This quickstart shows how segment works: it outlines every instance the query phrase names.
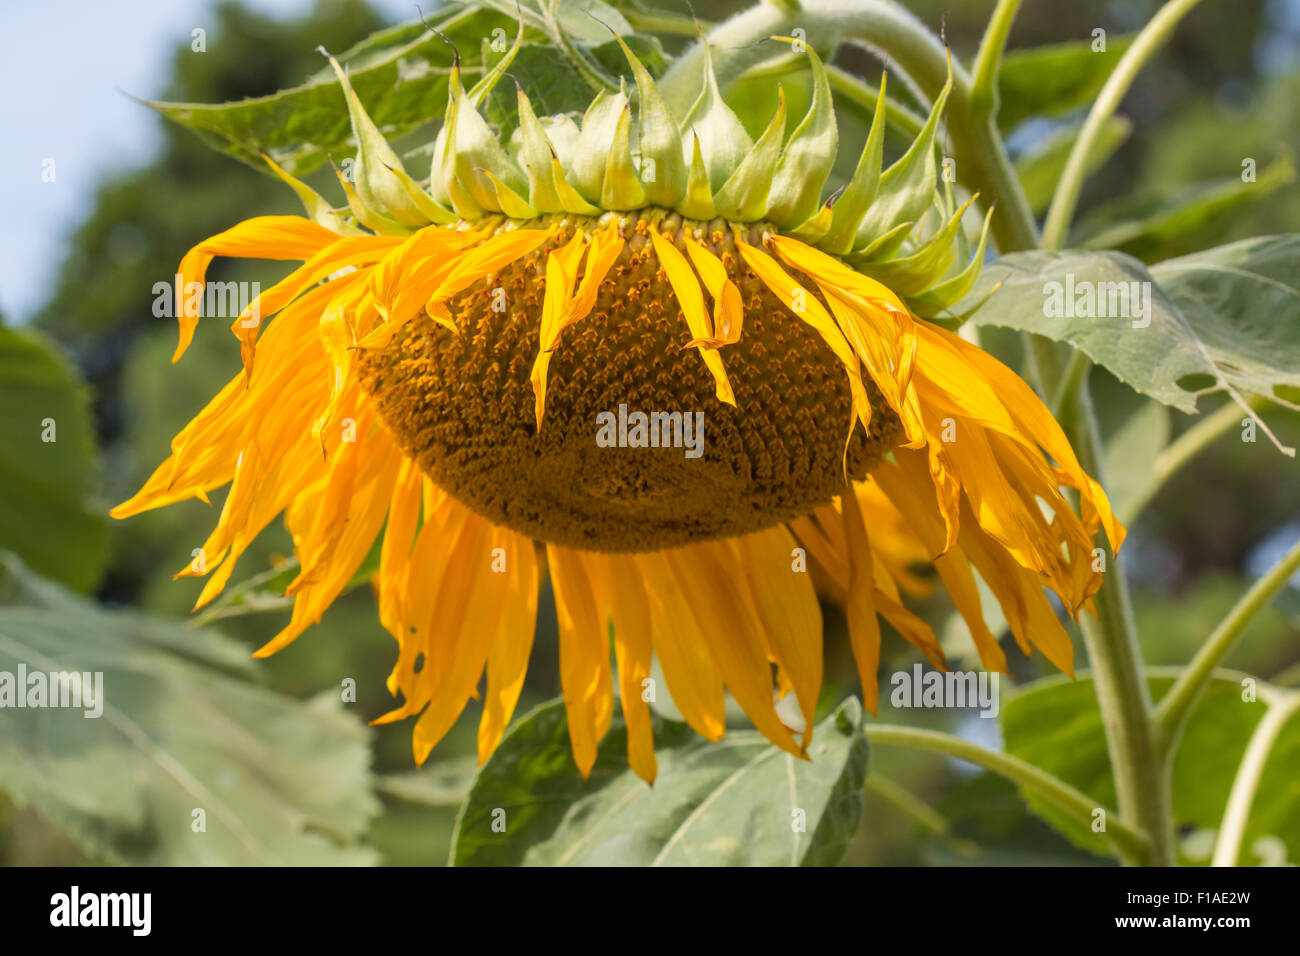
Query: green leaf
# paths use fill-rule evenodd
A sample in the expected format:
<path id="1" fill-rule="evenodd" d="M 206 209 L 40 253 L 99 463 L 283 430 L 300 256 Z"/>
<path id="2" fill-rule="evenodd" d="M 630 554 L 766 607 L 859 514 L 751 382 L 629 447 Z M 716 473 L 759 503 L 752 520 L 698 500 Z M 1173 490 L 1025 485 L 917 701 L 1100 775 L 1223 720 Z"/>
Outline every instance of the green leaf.
<path id="1" fill-rule="evenodd" d="M 570 62 L 549 45 L 524 43 L 509 71 L 527 94 L 537 116 L 549 116 L 584 112 L 595 97 L 595 93 Z M 486 119 L 495 126 L 504 143 L 518 124 L 518 103 L 514 83 L 501 83 L 485 98 L 481 110 Z M 632 35 L 624 40 L 652 75 L 658 76 L 667 64 L 660 42 L 654 37 Z M 616 41 L 608 39 L 609 33 L 601 28 L 606 41 L 586 50 L 606 71 L 615 76 L 629 72 L 627 61 Z"/>
<path id="2" fill-rule="evenodd" d="M 1033 150 L 1018 158 L 1015 163 L 1015 170 L 1034 214 L 1043 213 L 1048 207 L 1082 125 L 1078 123 L 1064 128 L 1044 138 Z M 1090 175 L 1103 165 L 1127 139 L 1132 130 L 1132 122 L 1123 116 L 1111 116 L 1104 123 L 1100 133 L 1093 142 L 1086 161 L 1086 174 Z"/>
<path id="3" fill-rule="evenodd" d="M 817 726 L 807 763 L 793 758 L 752 731 L 732 731 L 719 743 L 706 742 L 684 724 L 653 717 L 659 774 L 652 788 L 630 771 L 626 760 L 627 730 L 619 717 L 601 743 L 591 778 L 585 783 L 572 762 L 563 701 L 543 704 L 516 723 L 481 770 L 460 813 L 451 858 L 453 865 L 825 865 L 840 861 L 862 813 L 867 756 L 860 704 L 850 697 Z M 504 811 L 505 830 L 493 827 Z M 803 810 L 803 829 L 795 828 Z"/>
<path id="4" fill-rule="evenodd" d="M 28 333 L 0 327 L 0 500 L 0 549 L 11 550 L 39 572 L 83 592 L 96 585 L 107 557 L 107 511 L 92 498 L 98 484 L 98 458 L 87 393 L 70 364 L 42 340 Z"/>
<path id="5" fill-rule="evenodd" d="M 927 865 L 977 867 L 1004 866 L 1111 866 L 1115 861 L 1101 858 L 1080 850 L 1055 832 L 1049 825 L 1029 811 L 1018 788 L 1004 777 L 986 771 L 964 780 L 945 792 L 936 808 L 949 823 L 948 833 L 929 838 L 923 845 L 923 855 Z"/>
<path id="6" fill-rule="evenodd" d="M 1003 57 L 998 77 L 999 110 L 997 117 L 999 127 L 1004 131 L 1011 130 L 1032 116 L 1059 116 L 1089 104 L 1100 90 L 1121 56 L 1134 40 L 1132 34 L 1106 38 L 1106 51 L 1094 52 L 1092 40 L 1010 50 Z"/>
<path id="7" fill-rule="evenodd" d="M 1084 673 L 1074 681 L 1058 676 L 1033 682 L 1004 702 L 1001 717 L 1006 750 L 1057 776 L 1098 800 L 1098 805 L 1114 808 L 1116 799 L 1102 721 L 1091 679 Z M 1215 830 L 1220 826 L 1227 798 L 1251 733 L 1268 706 L 1263 701 L 1243 701 L 1242 676 L 1220 670 L 1189 719 L 1174 762 L 1173 787 L 1175 822 Z M 1274 836 L 1285 842 L 1290 860 L 1300 861 L 1300 730 L 1300 720 L 1292 720 L 1283 731 L 1266 766 L 1252 810 L 1243 845 L 1249 851 L 1260 838 Z M 1076 845 L 1102 855 L 1108 852 L 1102 837 L 1032 794 L 1024 794 L 1033 809 Z M 1176 668 L 1149 668 L 1151 694 L 1157 701 L 1172 685 Z"/>
<path id="8" fill-rule="evenodd" d="M 333 156 L 339 160 L 354 155 L 355 147 L 343 90 L 327 65 L 300 86 L 262 97 L 224 104 L 150 103 L 160 113 L 194 131 L 215 149 L 269 173 L 260 155 L 264 151 L 290 174 L 302 177 Z M 446 42 L 418 22 L 378 32 L 337 57 L 366 111 L 390 143 L 415 132 L 427 132 L 428 141 L 412 152 L 418 157 L 432 148 L 432 132 L 444 117 L 453 52 Z M 539 116 L 583 111 L 595 94 L 572 64 L 550 44 L 538 13 L 524 6 L 525 38 L 509 73 L 529 95 Z M 482 5 L 448 3 L 430 23 L 455 45 L 465 74 L 485 73 L 502 56 L 518 30 L 517 5 L 512 1 Z M 627 69 L 621 49 L 593 14 L 612 26 L 630 29 L 619 13 L 597 0 L 563 4 L 558 11 L 559 26 L 598 65 L 615 75 Z M 481 109 L 505 142 L 518 122 L 514 84 L 499 84 L 484 100 Z M 627 42 L 653 75 L 662 72 L 666 62 L 662 48 L 655 37 L 630 35 Z"/>
<path id="9" fill-rule="evenodd" d="M 1141 261 L 1119 252 L 1041 251 L 1008 254 L 988 266 L 964 302 L 972 307 L 987 297 L 973 317 L 974 324 L 1008 327 L 1071 343 L 1135 390 L 1186 412 L 1194 412 L 1198 393 L 1221 389 L 1235 395 L 1244 391 L 1272 397 L 1277 386 L 1300 386 L 1300 234 L 1251 239 L 1157 264 L 1149 270 Z"/>
<path id="10" fill-rule="evenodd" d="M 456 808 L 465 800 L 477 770 L 477 762 L 474 754 L 436 760 L 418 769 L 386 774 L 376 779 L 376 787 L 384 795 L 420 806 Z"/>
<path id="11" fill-rule="evenodd" d="M 1190 185 L 1168 198 L 1135 206 L 1131 200 L 1120 200 L 1100 208 L 1077 228 L 1075 246 L 1093 249 L 1118 249 L 1149 262 L 1192 247 L 1198 230 L 1217 223 L 1244 206 L 1261 200 L 1295 180 L 1295 167 L 1289 158 L 1283 158 L 1263 170 L 1256 181 L 1248 183 L 1234 177 Z"/>
<path id="12" fill-rule="evenodd" d="M 543 6 L 553 7 L 555 24 L 570 40 L 590 44 L 599 44 L 609 39 L 610 29 L 622 36 L 630 33 L 632 28 L 624 16 L 613 6 L 600 0 L 518 0 L 480 0 L 483 4 L 511 17 L 520 16 L 526 25 L 539 30 L 546 30 L 548 26 L 547 18 L 541 11 Z"/>
<path id="13" fill-rule="evenodd" d="M 1150 270 L 1218 366 L 1235 386 L 1270 397 L 1277 386 L 1300 387 L 1300 233 L 1252 238 L 1158 263 Z"/>
<path id="14" fill-rule="evenodd" d="M 988 297 L 971 319 L 974 324 L 1002 326 L 1043 335 L 1053 340 L 1070 342 L 1129 386 L 1164 403 L 1188 412 L 1195 411 L 1196 396 L 1178 385 L 1179 380 L 1197 373 L 1217 378 L 1215 367 L 1190 327 L 1141 262 L 1121 253 L 1068 251 L 1058 252 L 1035 251 L 1005 255 L 987 266 L 976 285 L 963 302 L 973 305 Z M 1080 314 L 1075 297 L 1067 292 L 1086 288 L 1101 292 L 1108 318 Z M 1139 293 L 1150 289 L 1150 316 L 1133 318 L 1132 285 L 1137 282 Z M 1117 295 L 1113 307 L 1109 292 L 1120 284 L 1130 293 L 1127 308 Z M 1132 322 L 1144 322 L 1149 318 L 1149 326 L 1135 329 Z M 953 311 L 963 312 L 963 303 L 957 303 Z M 1126 310 L 1130 315 L 1112 315 Z M 1076 314 L 1048 314 L 1057 311 Z"/>
<path id="15" fill-rule="evenodd" d="M 259 154 L 265 152 L 289 173 L 301 177 L 334 155 L 342 159 L 356 151 L 342 88 L 327 66 L 302 85 L 267 96 L 223 104 L 149 103 L 157 111 L 195 132 L 215 149 L 269 173 Z M 352 86 L 372 119 L 391 142 L 442 116 L 446 105 L 452 52 L 447 43 L 417 22 L 381 31 L 337 57 L 349 72 Z M 469 73 L 483 69 L 480 41 L 499 28 L 512 37 L 517 26 L 515 19 L 487 9 L 451 4 L 441 16 L 429 22 L 455 44 L 462 57 L 462 69 Z"/>
<path id="16" fill-rule="evenodd" d="M 3 565 L 25 605 L 0 607 L 0 671 L 102 673 L 99 717 L 86 717 L 84 709 L 48 708 L 6 709 L 0 723 L 0 786 L 20 804 L 30 804 L 54 826 L 76 839 L 93 858 L 131 865 L 337 865 L 375 862 L 375 854 L 358 843 L 378 805 L 370 791 L 368 729 L 343 709 L 333 690 L 305 703 L 274 693 L 233 675 L 247 668 L 247 650 L 215 632 L 196 632 L 137 613 L 107 612 L 31 575 L 13 558 Z M 197 832 L 195 810 L 202 810 L 206 829 Z"/>

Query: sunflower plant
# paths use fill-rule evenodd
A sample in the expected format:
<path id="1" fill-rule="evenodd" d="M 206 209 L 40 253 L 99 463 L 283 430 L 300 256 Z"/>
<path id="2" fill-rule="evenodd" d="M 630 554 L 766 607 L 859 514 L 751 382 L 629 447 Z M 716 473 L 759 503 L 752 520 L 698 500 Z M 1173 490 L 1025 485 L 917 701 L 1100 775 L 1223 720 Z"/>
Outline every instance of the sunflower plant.
<path id="1" fill-rule="evenodd" d="M 998 131 L 1000 65 L 1019 0 L 1000 0 L 971 65 L 898 5 L 882 0 L 770 0 L 714 23 L 631 3 L 456 3 L 335 57 L 308 85 L 261 102 L 158 105 L 222 149 L 281 179 L 304 213 L 253 217 L 201 242 L 182 257 L 176 280 L 180 363 L 203 315 L 201 285 L 216 256 L 292 263 L 233 320 L 232 378 L 172 441 L 171 453 L 115 518 L 227 490 L 214 529 L 178 576 L 204 578 L 197 607 L 221 603 L 244 550 L 281 516 L 294 541 L 293 571 L 279 578 L 293 611 L 259 657 L 302 639 L 345 591 L 367 581 L 396 652 L 384 722 L 409 722 L 415 763 L 426 762 L 468 707 L 477 708 L 477 771 L 459 815 L 454 862 L 836 862 L 861 822 L 873 748 L 915 748 L 969 761 L 1010 779 L 1045 819 L 1075 842 L 1128 863 L 1178 863 L 1175 757 L 1203 706 L 1233 706 L 1233 682 L 1259 719 L 1218 828 L 1215 861 L 1235 863 L 1262 825 L 1250 813 L 1271 750 L 1299 706 L 1295 692 L 1219 669 L 1244 627 L 1300 566 L 1296 548 L 1260 579 L 1185 668 L 1146 668 L 1120 564 L 1126 526 L 1174 468 L 1212 436 L 1239 424 L 1273 435 L 1257 413 L 1295 384 L 1294 342 L 1232 344 L 1257 307 L 1297 311 L 1268 288 L 1271 274 L 1293 277 L 1300 241 L 1284 235 L 1208 250 L 1152 266 L 1108 249 L 1066 250 L 1076 200 L 1125 93 L 1195 0 L 1170 0 L 1115 58 L 1060 169 L 1041 231 Z M 1089 383 L 1094 364 L 1159 402 L 1194 409 L 1187 375 L 1205 377 L 1233 403 L 1189 432 L 1123 507 L 1109 497 Z M 1059 674 L 1006 692 L 1003 752 L 900 720 L 881 652 L 900 638 L 919 654 L 935 688 L 977 687 L 961 660 L 997 676 L 1036 652 Z M 1035 744 L 1035 724 L 1081 693 L 1106 743 L 1102 774 Z M 539 628 L 557 631 L 561 699 L 516 717 Z M 832 62 L 842 46 L 873 50 L 886 70 L 872 83 Z M 856 687 L 826 683 L 825 651 L 842 637 L 853 655 Z M 940 637 L 917 605 L 945 593 L 960 641 Z M 335 182 L 305 181 L 326 160 Z"/>

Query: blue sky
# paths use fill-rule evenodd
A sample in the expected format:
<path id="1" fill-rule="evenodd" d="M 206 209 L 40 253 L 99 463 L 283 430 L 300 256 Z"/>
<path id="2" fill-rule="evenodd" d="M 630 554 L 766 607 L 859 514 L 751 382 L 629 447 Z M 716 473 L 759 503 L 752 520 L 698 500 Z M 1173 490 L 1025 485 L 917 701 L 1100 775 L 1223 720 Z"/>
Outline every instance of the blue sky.
<path id="1" fill-rule="evenodd" d="M 123 91 L 145 98 L 158 96 L 177 45 L 189 43 L 192 29 L 214 26 L 213 4 L 206 0 L 42 0 L 5 5 L 3 40 L 0 45 L 0 127 L 4 132 L 4 149 L 0 151 L 0 199 L 7 223 L 0 233 L 0 310 L 10 322 L 22 322 L 41 305 L 52 283 L 66 239 L 76 227 L 99 182 L 116 171 L 145 164 L 160 146 L 159 117 L 125 96 Z M 304 14 L 311 6 L 310 0 L 248 0 L 250 7 L 284 18 Z M 370 0 L 394 20 L 414 18 L 416 0 Z M 54 160 L 54 182 L 42 182 L 42 172 L 48 159 Z"/>

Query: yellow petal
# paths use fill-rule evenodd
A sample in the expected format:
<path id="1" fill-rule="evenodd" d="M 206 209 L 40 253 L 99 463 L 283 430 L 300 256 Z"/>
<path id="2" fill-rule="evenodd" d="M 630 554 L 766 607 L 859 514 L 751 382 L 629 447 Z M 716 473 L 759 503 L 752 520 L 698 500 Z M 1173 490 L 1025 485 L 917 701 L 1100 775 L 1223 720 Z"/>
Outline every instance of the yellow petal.
<path id="1" fill-rule="evenodd" d="M 795 693 L 805 725 L 801 743 L 805 750 L 811 741 L 816 707 L 823 678 L 822 617 L 810 576 L 794 569 L 795 540 L 788 529 L 779 527 L 732 540 L 730 544 L 740 560 L 741 580 L 746 584 L 773 657 Z"/>
<path id="2" fill-rule="evenodd" d="M 381 429 L 363 440 L 367 446 L 366 460 L 360 467 L 362 477 L 354 487 L 346 518 L 346 526 L 333 548 L 333 556 L 328 570 L 318 581 L 303 589 L 297 594 L 290 624 L 256 652 L 254 656 L 265 657 L 286 646 L 321 616 L 360 567 L 384 524 L 401 455 Z"/>
<path id="3" fill-rule="evenodd" d="M 686 251 L 714 302 L 712 343 L 715 347 L 738 342 L 741 336 L 743 321 L 743 307 L 739 289 L 729 278 L 722 260 L 688 236 L 685 236 Z"/>
<path id="4" fill-rule="evenodd" d="M 663 672 L 672 700 L 688 724 L 706 739 L 718 741 L 725 733 L 725 697 L 722 679 L 712 659 L 690 603 L 682 593 L 666 551 L 634 555 L 634 559 L 644 583 L 651 610 L 654 650 Z"/>
<path id="5" fill-rule="evenodd" d="M 878 677 L 881 637 L 874 601 L 874 584 L 871 554 L 862 514 L 855 495 L 848 493 L 842 496 L 842 513 L 848 546 L 850 583 L 845 611 L 851 644 L 858 669 L 862 690 L 864 708 L 874 715 L 878 712 Z"/>
<path id="6" fill-rule="evenodd" d="M 413 745 L 417 762 L 421 763 L 451 728 L 474 691 L 498 637 L 502 633 L 507 610 L 516 596 L 510 576 L 492 571 L 491 526 L 481 519 L 472 518 L 468 533 L 463 535 L 452 572 L 439 590 L 435 611 L 439 639 L 434 642 L 426 665 L 437 677 L 428 706 L 417 721 L 413 736 Z"/>
<path id="7" fill-rule="evenodd" d="M 506 564 L 507 589 L 502 620 L 494 639 L 487 661 L 487 677 L 483 711 L 478 730 L 478 760 L 482 764 L 496 748 L 515 709 L 522 688 L 533 643 L 537 612 L 538 588 L 538 567 L 532 539 L 501 528 L 492 528 L 493 548 L 501 548 Z"/>
<path id="8" fill-rule="evenodd" d="M 644 695 L 650 676 L 652 653 L 652 621 L 648 599 L 633 560 L 627 556 L 583 553 L 581 557 L 600 599 L 603 616 L 612 622 L 621 703 L 628 734 L 628 761 L 634 772 L 648 783 L 653 783 L 657 774 L 657 762 L 654 751 L 651 710 Z"/>
<path id="9" fill-rule="evenodd" d="M 565 246 L 547 256 L 545 293 L 539 327 L 539 349 L 530 376 L 535 399 L 535 415 L 537 427 L 540 431 L 545 409 L 545 396 L 550 357 L 560 330 L 563 317 L 572 296 L 578 265 L 584 251 L 584 236 L 579 230 Z"/>
<path id="10" fill-rule="evenodd" d="M 338 234 L 307 219 L 295 216 L 261 216 L 247 220 L 196 245 L 184 256 L 178 270 L 178 300 L 175 304 L 179 326 L 179 342 L 171 361 L 177 362 L 192 340 L 199 316 L 196 298 L 188 294 L 191 283 L 202 283 L 213 257 L 220 256 L 282 260 L 307 260 L 323 248 L 339 240 Z"/>
<path id="11" fill-rule="evenodd" d="M 795 755 L 803 755 L 789 730 L 776 713 L 773 681 L 764 631 L 745 589 L 736 587 L 734 582 L 742 579 L 743 570 L 737 555 L 724 540 L 671 551 L 669 562 L 724 684 L 757 728 L 775 745 Z"/>
<path id="12" fill-rule="evenodd" d="M 685 258 L 670 241 L 652 227 L 649 232 L 660 265 L 666 274 L 685 317 L 693 340 L 710 341 L 714 335 L 709 319 L 704 307 L 703 296 L 698 282 Z M 735 398 L 721 359 L 715 348 L 699 346 L 699 351 L 715 382 L 715 393 L 718 400 L 734 406 Z"/>
<path id="13" fill-rule="evenodd" d="M 576 551 L 548 544 L 547 555 L 555 597 L 559 630 L 561 682 L 575 761 L 585 780 L 589 776 L 597 755 L 597 747 L 612 714 L 612 678 L 610 673 L 608 640 L 598 615 L 589 580 Z"/>
<path id="14" fill-rule="evenodd" d="M 816 331 L 842 364 L 847 374 L 853 401 L 853 413 L 865 426 L 871 419 L 871 409 L 861 377 L 859 361 L 830 315 L 810 290 L 800 285 L 767 253 L 742 241 L 737 241 L 738 248 L 744 260 L 788 311 Z"/>

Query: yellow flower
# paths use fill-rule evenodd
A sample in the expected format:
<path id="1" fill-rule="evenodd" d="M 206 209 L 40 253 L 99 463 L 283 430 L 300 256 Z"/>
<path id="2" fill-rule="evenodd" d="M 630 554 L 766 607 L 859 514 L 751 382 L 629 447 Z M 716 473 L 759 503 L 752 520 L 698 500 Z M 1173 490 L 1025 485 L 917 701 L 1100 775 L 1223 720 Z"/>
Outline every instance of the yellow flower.
<path id="1" fill-rule="evenodd" d="M 881 175 L 882 105 L 853 180 L 829 202 L 821 198 L 837 137 L 825 74 L 810 50 L 815 93 L 808 114 L 787 140 L 783 104 L 756 144 L 728 109 L 707 67 L 700 96 L 685 117 L 674 117 L 636 58 L 637 121 L 625 93 L 599 95 L 582 120 L 537 117 L 521 91 L 518 132 L 503 146 L 475 110 L 514 54 L 466 92 L 456 70 L 426 192 L 405 171 L 340 73 L 359 146 L 342 211 L 273 165 L 304 201 L 310 217 L 260 216 L 202 242 L 181 262 L 181 282 L 200 283 L 214 255 L 303 261 L 233 323 L 245 367 L 172 442 L 172 454 L 138 494 L 112 512 L 119 518 L 231 486 L 200 566 L 181 574 L 211 574 L 197 605 L 219 594 L 249 542 L 283 511 L 301 564 L 291 622 L 257 654 L 278 651 L 322 617 L 383 535 L 375 583 L 381 620 L 400 647 L 388 689 L 402 701 L 383 721 L 415 716 L 414 755 L 422 762 L 487 677 L 478 740 L 480 761 L 496 747 L 518 700 L 531 648 L 541 575 L 549 574 L 558 613 L 561 679 L 576 764 L 587 775 L 613 713 L 615 679 L 629 729 L 629 763 L 648 782 L 656 772 L 645 686 L 654 656 L 683 717 L 709 740 L 724 734 L 724 688 L 778 747 L 806 756 L 822 674 L 822 624 L 815 586 L 845 606 L 867 708 L 876 712 L 881 617 L 942 668 L 940 644 L 901 597 L 927 588 L 914 565 L 931 561 L 990 669 L 1005 670 L 1005 658 L 983 619 L 976 572 L 998 600 L 1019 646 L 1072 671 L 1072 645 L 1044 589 L 1076 615 L 1101 583 L 1090 562 L 1099 527 L 1117 548 L 1124 532 L 1041 401 L 1014 373 L 972 344 L 926 319 L 967 293 L 978 271 L 984 240 L 964 266 L 953 251 L 963 210 L 936 188 L 933 141 L 943 96 L 911 150 Z M 792 733 L 773 704 L 793 692 L 803 725 Z M 178 360 L 192 338 L 199 315 L 189 306 L 181 314 Z M 1082 514 L 1073 512 L 1060 486 L 1079 490 Z M 693 425 L 700 455 L 683 453 Z"/>

